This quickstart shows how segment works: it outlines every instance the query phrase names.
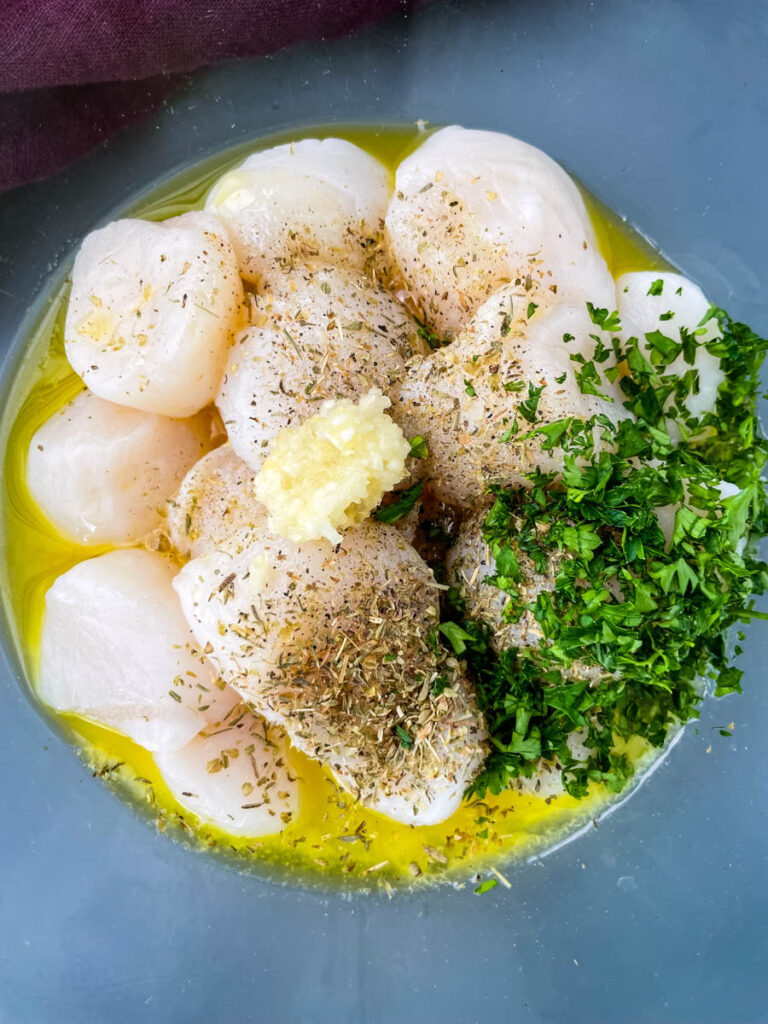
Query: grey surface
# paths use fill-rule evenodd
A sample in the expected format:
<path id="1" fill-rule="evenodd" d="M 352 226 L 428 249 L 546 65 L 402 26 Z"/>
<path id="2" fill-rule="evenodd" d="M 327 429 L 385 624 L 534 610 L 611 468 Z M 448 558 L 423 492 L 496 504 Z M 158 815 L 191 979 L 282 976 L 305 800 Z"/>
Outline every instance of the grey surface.
<path id="1" fill-rule="evenodd" d="M 768 705 L 763 684 L 768 646 L 763 626 L 748 631 L 746 694 L 709 704 L 657 775 L 599 828 L 544 860 L 514 871 L 512 892 L 498 889 L 482 897 L 446 889 L 418 896 L 347 901 L 268 886 L 173 845 L 151 831 L 84 771 L 71 751 L 48 731 L 7 671 L 0 680 L 0 1017 L 2 1023 L 235 1021 L 405 1024 L 412 1022 L 760 1022 L 768 1019 L 768 859 L 765 757 Z M 567 165 L 598 195 L 640 225 L 719 302 L 763 332 L 768 326 L 765 168 L 768 164 L 768 10 L 761 0 L 698 2 L 504 2 L 439 3 L 407 21 L 395 19 L 360 37 L 210 71 L 191 81 L 153 121 L 130 131 L 51 182 L 17 191 L 0 200 L 0 336 L 7 347 L 43 282 L 86 230 L 160 175 L 259 131 L 316 120 L 451 121 L 509 131 L 536 143 Z M 733 739 L 721 738 L 714 726 L 736 723 Z"/>

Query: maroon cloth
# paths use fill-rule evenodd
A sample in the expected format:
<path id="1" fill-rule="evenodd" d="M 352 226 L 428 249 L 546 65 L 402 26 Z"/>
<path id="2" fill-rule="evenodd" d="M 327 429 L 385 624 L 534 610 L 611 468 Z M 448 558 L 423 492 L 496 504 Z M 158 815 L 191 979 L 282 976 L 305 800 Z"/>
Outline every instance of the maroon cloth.
<path id="1" fill-rule="evenodd" d="M 153 111 L 181 74 L 229 58 L 264 55 L 296 42 L 345 34 L 391 12 L 409 9 L 417 0 L 0 0 L 0 191 L 46 176 L 82 155 L 119 128 Z"/>

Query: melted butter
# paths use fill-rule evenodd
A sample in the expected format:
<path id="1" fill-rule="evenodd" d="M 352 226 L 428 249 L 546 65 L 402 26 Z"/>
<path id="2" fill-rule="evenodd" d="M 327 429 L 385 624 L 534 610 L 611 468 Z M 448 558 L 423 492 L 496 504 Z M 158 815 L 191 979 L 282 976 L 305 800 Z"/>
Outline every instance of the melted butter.
<path id="1" fill-rule="evenodd" d="M 415 827 L 398 824 L 358 805 L 335 785 L 327 771 L 294 750 L 291 761 L 300 781 L 300 808 L 295 820 L 280 834 L 253 841 L 231 836 L 200 821 L 177 802 L 164 783 L 151 755 L 122 735 L 74 715 L 60 715 L 55 724 L 80 751 L 87 764 L 162 828 L 202 849 L 217 851 L 245 866 L 275 878 L 321 882 L 335 878 L 357 886 L 389 886 L 405 882 L 466 878 L 471 871 L 489 871 L 511 859 L 539 852 L 593 818 L 611 797 L 598 787 L 582 802 L 563 794 L 549 799 L 510 790 L 498 796 L 464 803 L 448 821 L 436 826 Z M 64 284 L 30 333 L 27 350 L 0 425 L 0 443 L 5 454 L 2 496 L 2 530 L 5 537 L 2 593 L 17 649 L 29 679 L 36 678 L 45 593 L 56 578 L 80 561 L 109 549 L 76 545 L 59 535 L 35 507 L 25 484 L 25 458 L 34 432 L 84 387 L 65 360 L 63 330 L 68 288 Z M 336 125 L 276 136 L 240 145 L 152 188 L 122 214 L 160 220 L 200 207 L 213 181 L 259 146 L 263 148 L 303 136 L 342 136 L 366 149 L 392 169 L 425 137 L 416 128 L 342 128 Z M 644 238 L 582 188 L 595 227 L 600 248 L 614 276 L 629 270 L 661 269 L 669 266 Z M 652 754 L 638 740 L 626 750 L 640 769 Z"/>

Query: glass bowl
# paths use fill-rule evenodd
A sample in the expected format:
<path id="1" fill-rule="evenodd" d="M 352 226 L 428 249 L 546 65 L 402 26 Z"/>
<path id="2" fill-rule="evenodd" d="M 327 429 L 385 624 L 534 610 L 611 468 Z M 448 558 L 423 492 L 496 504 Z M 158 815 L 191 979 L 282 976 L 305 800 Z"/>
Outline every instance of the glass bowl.
<path id="1" fill-rule="evenodd" d="M 763 626 L 747 629 L 744 695 L 710 702 L 648 783 L 577 840 L 515 867 L 504 886 L 478 897 L 471 886 L 354 897 L 271 884 L 156 836 L 88 772 L 31 704 L 6 632 L 7 663 L 0 675 L 0 865 L 0 1018 L 10 1022 L 227 1020 L 334 1022 L 486 1021 L 761 1021 L 768 1001 L 766 778 L 761 758 L 768 721 L 768 702 L 759 687 L 768 646 Z M 234 62 L 189 78 L 148 122 L 132 127 L 56 178 L 0 197 L 0 334 L 3 350 L 2 394 L 24 354 L 22 342 L 83 234 L 182 168 L 250 138 L 315 122 L 456 123 L 505 131 L 531 141 L 560 161 L 601 199 L 638 226 L 716 302 L 764 333 L 768 325 L 763 283 L 768 277 L 768 255 L 761 231 L 768 209 L 761 168 L 768 162 L 765 92 L 768 58 L 765 12 L 748 0 L 734 0 L 726 18 L 716 2 L 639 5 L 623 0 L 582 7 L 560 0 L 529 5 L 477 0 L 430 5 L 349 39 L 299 47 L 262 60 Z M 733 722 L 733 737 L 720 737 L 718 729 Z"/>

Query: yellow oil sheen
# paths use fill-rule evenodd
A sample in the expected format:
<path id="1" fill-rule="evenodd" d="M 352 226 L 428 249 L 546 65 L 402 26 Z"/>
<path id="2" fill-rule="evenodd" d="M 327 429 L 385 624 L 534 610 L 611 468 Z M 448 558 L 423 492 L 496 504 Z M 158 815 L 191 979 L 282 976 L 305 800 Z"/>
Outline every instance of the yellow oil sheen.
<path id="1" fill-rule="evenodd" d="M 300 809 L 295 821 L 275 836 L 249 841 L 206 825 L 180 806 L 166 787 L 149 753 L 118 733 L 73 715 L 60 715 L 57 724 L 91 768 L 166 830 L 203 850 L 215 850 L 235 860 L 237 864 L 278 879 L 387 888 L 448 878 L 461 884 L 474 875 L 503 870 L 505 862 L 543 850 L 595 816 L 611 797 L 597 787 L 588 799 L 578 801 L 564 794 L 547 800 L 513 791 L 464 803 L 451 819 L 437 826 L 415 827 L 399 824 L 355 804 L 321 767 L 294 750 L 291 756 L 300 780 Z M 79 546 L 61 537 L 36 508 L 25 485 L 25 458 L 34 432 L 84 387 L 65 360 L 63 330 L 68 290 L 66 283 L 52 299 L 28 337 L 28 346 L 0 424 L 0 444 L 5 455 L 0 512 L 3 538 L 2 591 L 19 656 L 32 683 L 37 673 L 45 593 L 56 578 L 79 561 L 103 553 L 107 548 Z M 224 172 L 239 163 L 249 152 L 302 137 L 341 136 L 366 149 L 392 169 L 425 137 L 420 128 L 334 125 L 274 136 L 243 144 L 151 189 L 122 214 L 159 220 L 201 207 L 209 187 Z M 627 271 L 670 268 L 643 237 L 582 188 L 603 253 L 614 276 Z M 627 750 L 637 763 L 652 755 L 639 740 Z"/>

